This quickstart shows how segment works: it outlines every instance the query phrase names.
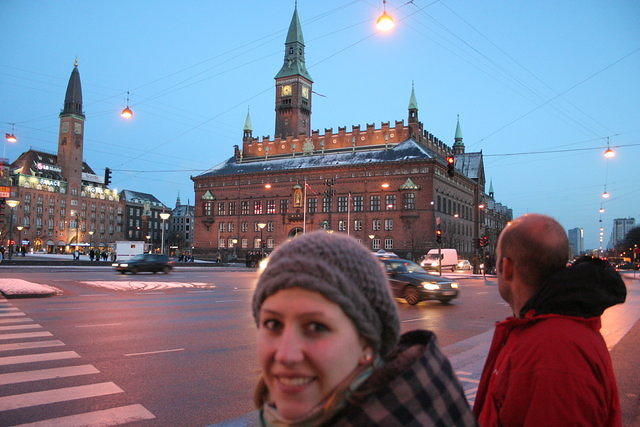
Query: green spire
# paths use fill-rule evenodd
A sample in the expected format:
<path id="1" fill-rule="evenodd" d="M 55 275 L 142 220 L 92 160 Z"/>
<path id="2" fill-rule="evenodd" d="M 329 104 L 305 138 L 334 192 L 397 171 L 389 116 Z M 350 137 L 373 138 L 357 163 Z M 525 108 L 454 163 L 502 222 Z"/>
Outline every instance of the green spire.
<path id="1" fill-rule="evenodd" d="M 288 77 L 296 75 L 300 75 L 311 81 L 313 81 L 306 68 L 304 53 L 304 40 L 300 23 L 297 10 L 297 4 L 296 4 L 287 35 L 285 43 L 285 53 L 283 66 L 274 78 Z"/>
<path id="2" fill-rule="evenodd" d="M 409 104 L 408 109 L 418 109 L 418 105 L 415 94 L 414 85 L 413 80 L 412 83 L 412 89 Z"/>
<path id="3" fill-rule="evenodd" d="M 491 195 L 495 194 L 494 193 L 493 184 L 492 185 L 492 180 L 490 180 L 489 193 Z"/>
<path id="4" fill-rule="evenodd" d="M 457 123 L 456 128 L 455 135 L 454 139 L 455 141 L 454 145 L 460 145 L 462 144 L 462 140 L 463 138 L 460 124 L 459 115 L 458 115 L 457 119 Z"/>
<path id="5" fill-rule="evenodd" d="M 247 114 L 246 116 L 243 130 L 246 131 L 252 131 L 252 123 L 249 109 L 247 110 Z"/>

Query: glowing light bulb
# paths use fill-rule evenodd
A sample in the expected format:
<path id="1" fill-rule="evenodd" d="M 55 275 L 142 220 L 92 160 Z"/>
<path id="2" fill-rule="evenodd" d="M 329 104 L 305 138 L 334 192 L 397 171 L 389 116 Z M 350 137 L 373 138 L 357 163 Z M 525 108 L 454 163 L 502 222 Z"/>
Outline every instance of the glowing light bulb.
<path id="1" fill-rule="evenodd" d="M 609 159 L 615 157 L 616 155 L 615 151 L 610 148 L 606 148 L 608 149 L 603 153 L 604 157 Z"/>
<path id="2" fill-rule="evenodd" d="M 14 134 L 12 133 L 5 133 L 5 138 L 7 142 L 14 143 L 18 141 L 18 140 Z"/>
<path id="3" fill-rule="evenodd" d="M 127 106 L 122 110 L 121 114 L 120 114 L 122 118 L 127 119 L 131 119 L 133 116 L 133 111 Z"/>
<path id="4" fill-rule="evenodd" d="M 602 198 L 607 199 L 610 197 L 610 193 L 609 193 L 606 191 L 604 191 L 601 196 Z"/>
<path id="5" fill-rule="evenodd" d="M 384 32 L 387 32 L 394 28 L 395 24 L 393 18 L 384 11 L 382 15 L 377 19 L 376 24 L 377 29 Z"/>

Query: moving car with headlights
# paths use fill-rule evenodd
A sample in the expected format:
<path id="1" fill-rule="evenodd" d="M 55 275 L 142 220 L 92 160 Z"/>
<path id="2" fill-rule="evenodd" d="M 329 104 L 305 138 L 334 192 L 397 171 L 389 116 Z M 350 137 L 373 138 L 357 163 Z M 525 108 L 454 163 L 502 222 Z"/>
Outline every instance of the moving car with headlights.
<path id="1" fill-rule="evenodd" d="M 427 254 L 420 264 L 424 268 L 428 270 L 437 271 L 441 262 L 441 269 L 454 271 L 458 263 L 458 255 L 456 249 L 440 249 L 440 255 L 438 249 L 430 249 Z"/>
<path id="2" fill-rule="evenodd" d="M 151 273 L 162 272 L 167 274 L 171 271 L 173 267 L 167 255 L 143 253 L 135 256 L 125 262 L 117 262 L 112 264 L 116 271 L 120 272 L 122 274 L 129 272 L 132 274 L 136 274 L 139 272 L 153 272 Z"/>
<path id="3" fill-rule="evenodd" d="M 471 270 L 472 268 L 472 266 L 469 260 L 464 259 L 460 259 L 456 265 L 455 270 L 460 271 Z"/>
<path id="4" fill-rule="evenodd" d="M 437 300 L 445 304 L 457 297 L 459 292 L 458 283 L 446 278 L 430 275 L 422 268 L 417 264 L 409 260 L 398 258 L 379 258 L 383 264 L 387 272 L 394 296 L 402 298 L 410 305 L 414 305 L 421 301 L 430 300 Z"/>

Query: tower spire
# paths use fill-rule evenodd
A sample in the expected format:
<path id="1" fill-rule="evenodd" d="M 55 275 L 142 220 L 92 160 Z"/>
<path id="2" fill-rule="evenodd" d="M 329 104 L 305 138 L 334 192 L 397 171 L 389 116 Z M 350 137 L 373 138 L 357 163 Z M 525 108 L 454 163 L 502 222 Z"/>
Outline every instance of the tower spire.
<path id="1" fill-rule="evenodd" d="M 458 113 L 457 118 L 457 122 L 453 145 L 454 155 L 463 154 L 464 154 L 465 150 L 465 146 L 464 146 L 462 133 L 460 123 L 460 118 Z"/>
<path id="2" fill-rule="evenodd" d="M 411 124 L 416 124 L 419 122 L 418 115 L 418 105 L 415 93 L 415 88 L 413 80 L 412 85 L 410 98 L 408 108 L 408 122 L 411 126 Z"/>
<path id="3" fill-rule="evenodd" d="M 493 187 L 492 178 L 490 181 L 489 191 L 489 195 L 493 200 L 494 196 L 494 191 Z"/>
<path id="4" fill-rule="evenodd" d="M 250 115 L 249 106 L 247 109 L 247 113 L 244 124 L 243 131 L 243 140 L 251 139 L 252 137 L 252 123 Z"/>
<path id="5" fill-rule="evenodd" d="M 177 207 L 181 206 L 180 192 L 178 190 L 178 193 L 175 207 L 177 208 Z"/>
<path id="6" fill-rule="evenodd" d="M 285 53 L 283 65 L 275 77 L 276 78 L 300 75 L 312 82 L 313 81 L 306 68 L 305 62 L 304 49 L 305 45 L 301 26 L 298 15 L 297 7 L 296 3 L 288 31 L 285 43 Z"/>
<path id="7" fill-rule="evenodd" d="M 63 109 L 60 116 L 73 114 L 84 118 L 84 115 L 82 111 L 82 92 L 80 78 L 78 68 L 78 62 L 76 58 L 72 72 L 69 79 L 66 91 Z"/>

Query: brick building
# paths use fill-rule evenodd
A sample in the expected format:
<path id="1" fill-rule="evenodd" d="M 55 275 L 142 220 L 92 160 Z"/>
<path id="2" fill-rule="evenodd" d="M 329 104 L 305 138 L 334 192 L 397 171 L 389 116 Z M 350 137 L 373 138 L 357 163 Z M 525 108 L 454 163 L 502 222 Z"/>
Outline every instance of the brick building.
<path id="1" fill-rule="evenodd" d="M 19 232 L 13 229 L 14 240 L 21 238 L 30 249 L 57 252 L 71 251 L 75 245 L 92 245 L 105 247 L 110 242 L 122 239 L 122 208 L 117 191 L 109 188 L 87 163 L 83 161 L 84 133 L 85 116 L 82 107 L 82 94 L 79 71 L 76 63 L 68 82 L 63 108 L 60 114 L 58 149 L 56 154 L 35 150 L 29 150 L 23 153 L 10 165 L 9 180 L 11 184 L 11 197 L 21 203 L 13 210 L 13 225 L 25 227 Z M 9 222 L 5 220 L 5 232 Z"/>
<path id="2" fill-rule="evenodd" d="M 275 77 L 275 106 L 276 114 L 275 137 L 254 138 L 249 112 L 246 117 L 241 148 L 235 145 L 234 156 L 193 178 L 195 193 L 195 254 L 206 255 L 233 250 L 241 253 L 264 246 L 268 249 L 299 233 L 322 228 L 351 234 L 373 249 L 388 249 L 402 255 L 417 258 L 435 246 L 435 230 L 437 226 L 444 231 L 443 246 L 455 248 L 464 256 L 470 257 L 475 251 L 478 238 L 483 232 L 483 212 L 479 207 L 484 197 L 484 168 L 481 153 L 466 153 L 459 121 L 452 148 L 425 129 L 420 119 L 417 98 L 412 87 L 406 121 L 384 122 L 378 127 L 373 124 L 334 129 L 311 130 L 310 123 L 312 108 L 312 79 L 305 67 L 304 44 L 301 27 L 295 9 L 286 39 L 284 64 Z M 446 156 L 455 156 L 455 174 L 448 176 Z"/>
<path id="3" fill-rule="evenodd" d="M 165 243 L 168 236 L 167 232 L 168 228 L 167 220 L 163 223 L 160 217 L 161 212 L 171 212 L 161 201 L 151 194 L 139 192 L 131 190 L 123 190 L 120 194 L 120 198 L 123 204 L 124 218 L 123 224 L 124 238 L 123 240 L 144 241 L 149 245 L 149 250 L 160 250 L 162 237 L 162 228 L 164 225 L 165 231 Z"/>
<path id="4" fill-rule="evenodd" d="M 192 248 L 194 233 L 194 217 L 195 213 L 194 206 L 189 204 L 189 200 L 186 205 L 181 203 L 180 197 L 178 195 L 175 206 L 171 213 L 169 220 L 169 235 L 168 242 L 171 248 L 177 250 L 170 253 L 183 254 L 190 253 Z"/>

